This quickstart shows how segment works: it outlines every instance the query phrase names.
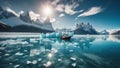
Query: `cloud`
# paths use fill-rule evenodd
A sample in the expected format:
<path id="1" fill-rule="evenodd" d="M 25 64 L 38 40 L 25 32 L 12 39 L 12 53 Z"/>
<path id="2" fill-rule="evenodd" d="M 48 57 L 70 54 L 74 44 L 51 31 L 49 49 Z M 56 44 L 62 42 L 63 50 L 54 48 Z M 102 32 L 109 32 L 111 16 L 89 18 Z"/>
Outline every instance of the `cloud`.
<path id="1" fill-rule="evenodd" d="M 66 15 L 62 13 L 58 16 L 61 17 L 65 16 Z"/>
<path id="2" fill-rule="evenodd" d="M 73 15 L 77 13 L 81 12 L 81 10 L 79 11 L 74 10 L 79 6 L 79 4 L 75 2 L 71 4 L 57 4 L 56 6 L 56 10 L 59 12 L 63 12 L 70 15 Z"/>
<path id="3" fill-rule="evenodd" d="M 29 13 L 31 20 L 36 21 L 40 16 L 40 15 L 35 13 L 32 11 L 29 12 Z"/>
<path id="4" fill-rule="evenodd" d="M 71 5 L 66 5 L 65 8 L 65 13 L 68 14 L 72 15 L 76 13 L 78 12 L 73 10 L 73 6 Z"/>
<path id="5" fill-rule="evenodd" d="M 58 5 L 56 4 L 60 2 L 60 0 L 55 0 L 50 4 L 54 5 Z"/>
<path id="6" fill-rule="evenodd" d="M 11 8 L 7 7 L 6 9 L 7 11 L 12 13 L 17 16 L 19 16 L 19 14 L 18 14 L 13 10 Z"/>
<path id="7" fill-rule="evenodd" d="M 50 22 L 52 23 L 56 22 L 56 19 L 54 18 L 50 18 Z"/>
<path id="8" fill-rule="evenodd" d="M 78 15 L 78 17 L 82 17 L 94 15 L 99 13 L 103 10 L 102 9 L 101 7 L 93 7 L 91 8 L 87 11 L 83 12 L 82 14 Z"/>
<path id="9" fill-rule="evenodd" d="M 58 6 L 57 4 L 56 10 L 60 12 L 64 12 L 65 5 L 63 4 L 59 4 Z"/>

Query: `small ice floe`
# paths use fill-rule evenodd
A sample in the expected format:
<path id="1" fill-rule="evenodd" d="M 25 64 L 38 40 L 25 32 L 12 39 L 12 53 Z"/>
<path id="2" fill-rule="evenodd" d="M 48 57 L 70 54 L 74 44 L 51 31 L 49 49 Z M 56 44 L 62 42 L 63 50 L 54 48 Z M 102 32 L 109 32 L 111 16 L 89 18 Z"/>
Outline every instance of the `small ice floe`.
<path id="1" fill-rule="evenodd" d="M 16 53 L 14 54 L 16 55 L 23 55 L 23 53 L 18 52 Z"/>
<path id="2" fill-rule="evenodd" d="M 26 41 L 22 41 L 21 44 L 24 45 L 29 43 Z"/>
<path id="3" fill-rule="evenodd" d="M 59 62 L 63 60 L 62 59 L 58 59 Z"/>
<path id="4" fill-rule="evenodd" d="M 58 33 L 54 32 L 53 33 L 49 33 L 43 34 L 43 32 L 40 36 L 40 38 L 60 38 L 61 37 L 63 33 L 61 32 L 56 32 Z M 68 32 L 64 33 L 67 34 L 69 36 L 73 36 L 74 34 L 74 32 Z"/>
<path id="5" fill-rule="evenodd" d="M 56 48 L 52 48 L 52 52 L 55 53 L 59 52 L 58 51 Z"/>
<path id="6" fill-rule="evenodd" d="M 24 52 L 27 52 L 27 50 L 24 50 Z"/>
<path id="7" fill-rule="evenodd" d="M 77 64 L 76 63 L 72 63 L 72 65 L 74 68 Z"/>
<path id="8" fill-rule="evenodd" d="M 69 58 L 74 61 L 76 60 L 76 58 L 72 57 Z"/>
<path id="9" fill-rule="evenodd" d="M 41 61 L 43 59 L 39 58 L 38 61 Z"/>
<path id="10" fill-rule="evenodd" d="M 37 55 L 41 54 L 40 53 L 40 51 L 36 49 L 31 49 L 30 54 L 31 57 Z"/>
<path id="11" fill-rule="evenodd" d="M 11 54 L 6 53 L 5 56 L 9 56 Z"/>
<path id="12" fill-rule="evenodd" d="M 15 65 L 14 68 L 16 68 L 20 66 L 19 64 L 17 65 Z"/>
<path id="13" fill-rule="evenodd" d="M 30 61 L 25 62 L 28 64 L 29 64 L 32 62 Z"/>
<path id="14" fill-rule="evenodd" d="M 46 62 L 48 63 L 42 64 L 46 67 L 48 67 L 52 65 L 52 62 L 50 61 Z"/>
<path id="15" fill-rule="evenodd" d="M 30 63 L 34 64 L 37 64 L 37 60 L 32 60 L 34 61 L 26 61 L 27 64 L 32 64 Z"/>
<path id="16" fill-rule="evenodd" d="M 37 64 L 37 60 L 33 60 L 32 63 L 33 64 Z"/>
<path id="17" fill-rule="evenodd" d="M 38 43 L 38 41 L 36 39 L 32 38 L 30 40 L 31 43 Z"/>
<path id="18" fill-rule="evenodd" d="M 69 50 L 69 52 L 73 52 L 73 50 Z"/>

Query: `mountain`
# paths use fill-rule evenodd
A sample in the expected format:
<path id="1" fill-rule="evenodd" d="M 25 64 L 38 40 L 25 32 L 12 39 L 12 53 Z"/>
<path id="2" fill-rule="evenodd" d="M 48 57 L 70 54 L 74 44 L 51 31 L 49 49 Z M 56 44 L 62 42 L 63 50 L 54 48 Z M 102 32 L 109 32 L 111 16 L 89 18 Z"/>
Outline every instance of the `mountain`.
<path id="1" fill-rule="evenodd" d="M 8 8 L 4 10 L 5 9 L 0 8 L 0 21 L 5 23 L 10 26 L 14 26 L 24 24 L 24 23 L 20 18 L 19 20 L 18 14 L 14 11 L 12 9 Z"/>
<path id="2" fill-rule="evenodd" d="M 106 30 L 104 30 L 98 33 L 101 35 L 109 35 L 109 32 Z"/>
<path id="3" fill-rule="evenodd" d="M 111 35 L 120 35 L 120 30 L 115 30 L 117 31 L 112 32 Z"/>
<path id="4" fill-rule="evenodd" d="M 76 30 L 73 30 L 75 34 L 98 34 L 98 32 L 93 28 L 91 24 L 87 23 L 88 24 L 81 23 L 80 24 L 76 24 L 75 29 Z"/>
<path id="5" fill-rule="evenodd" d="M 1 23 L 0 21 L 0 32 L 3 32 L 8 31 L 12 28 L 4 23 Z"/>
<path id="6" fill-rule="evenodd" d="M 15 17 L 16 15 L 8 9 L 9 10 L 3 10 L 0 6 L 0 19 L 6 19 L 11 17 Z"/>
<path id="7" fill-rule="evenodd" d="M 40 19 L 40 15 L 33 12 L 34 11 L 30 11 L 25 13 L 20 14 L 20 19 L 25 22 L 31 24 L 32 24 L 41 28 L 42 29 L 53 31 L 54 31 L 53 26 L 52 28 L 52 23 L 50 22 L 50 18 L 48 16 L 44 22 L 41 22 Z"/>
<path id="8" fill-rule="evenodd" d="M 13 10 L 9 8 L 5 9 L 4 10 L 1 6 L 0 8 L 0 22 L 4 22 L 5 23 L 4 26 L 6 23 L 8 27 L 9 26 L 12 28 L 7 29 L 2 27 L 2 25 L 3 27 L 3 23 L 0 24 L 0 28 L 3 30 L 0 30 L 1 31 L 5 31 L 3 32 L 7 31 L 5 32 L 10 31 L 14 32 L 12 31 L 19 32 L 20 30 L 20 32 L 24 31 L 23 32 L 27 31 L 25 32 L 49 32 L 54 31 L 53 26 L 52 28 L 52 23 L 51 23 L 49 18 L 45 18 L 47 19 L 43 22 L 44 23 L 40 22 L 39 15 L 34 13 L 35 12 L 28 11 L 30 12 L 18 14 Z"/>
<path id="9" fill-rule="evenodd" d="M 16 26 L 12 27 L 13 28 L 9 31 L 12 32 L 37 32 L 44 33 L 53 32 L 53 31 L 42 29 L 29 25 L 20 25 Z"/>

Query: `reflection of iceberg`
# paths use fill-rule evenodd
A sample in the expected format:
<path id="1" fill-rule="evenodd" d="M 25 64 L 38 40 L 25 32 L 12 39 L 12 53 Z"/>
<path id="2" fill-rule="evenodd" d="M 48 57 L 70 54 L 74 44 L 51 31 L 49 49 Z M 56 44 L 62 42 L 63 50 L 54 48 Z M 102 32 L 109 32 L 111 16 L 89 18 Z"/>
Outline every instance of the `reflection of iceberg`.
<path id="1" fill-rule="evenodd" d="M 46 50 L 47 49 L 51 49 L 52 46 L 67 46 L 65 47 L 70 46 L 76 47 L 75 46 L 79 47 L 83 49 L 85 47 L 89 48 L 92 44 L 92 42 L 96 39 L 94 38 L 88 38 L 82 37 L 80 38 L 72 38 L 71 40 L 67 41 L 62 40 L 59 38 L 41 38 L 40 41 L 40 45 L 44 46 Z"/>

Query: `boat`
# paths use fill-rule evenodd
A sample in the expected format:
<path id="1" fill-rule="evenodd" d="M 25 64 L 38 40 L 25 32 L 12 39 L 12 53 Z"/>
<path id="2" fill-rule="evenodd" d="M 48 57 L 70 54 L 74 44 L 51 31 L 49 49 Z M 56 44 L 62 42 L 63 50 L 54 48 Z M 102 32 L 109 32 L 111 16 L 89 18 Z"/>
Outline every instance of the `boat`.
<path id="1" fill-rule="evenodd" d="M 61 37 L 62 40 L 70 40 L 71 36 L 66 35 L 68 34 L 63 34 Z"/>

